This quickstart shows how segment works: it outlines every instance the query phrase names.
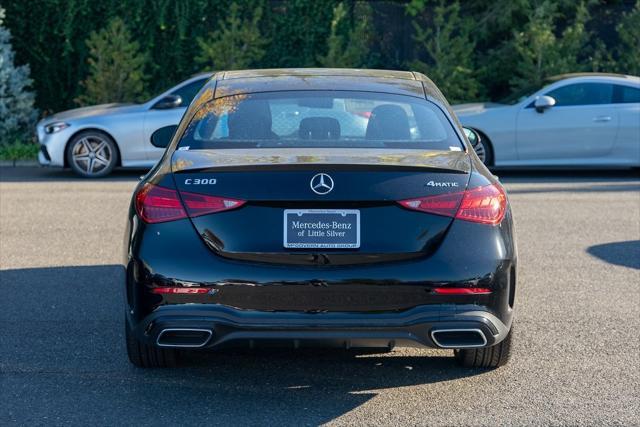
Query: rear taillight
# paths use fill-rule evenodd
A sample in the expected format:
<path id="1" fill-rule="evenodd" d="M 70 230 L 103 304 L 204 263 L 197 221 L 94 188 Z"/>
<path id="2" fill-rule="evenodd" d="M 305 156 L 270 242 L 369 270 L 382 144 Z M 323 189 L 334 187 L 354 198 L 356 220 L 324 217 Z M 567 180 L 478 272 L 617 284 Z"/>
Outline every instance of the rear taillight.
<path id="1" fill-rule="evenodd" d="M 150 184 L 146 184 L 136 195 L 135 202 L 137 214 L 147 223 L 153 223 L 169 221 L 185 218 L 187 216 L 179 197 L 175 190 L 157 186 Z"/>
<path id="2" fill-rule="evenodd" d="M 494 184 L 476 188 L 465 191 L 460 207 L 456 215 L 456 218 L 468 221 L 494 225 L 501 222 L 505 214 L 507 201 L 504 191 L 500 186 Z"/>
<path id="3" fill-rule="evenodd" d="M 166 188 L 147 183 L 136 195 L 135 202 L 136 210 L 139 216 L 147 223 L 154 223 L 170 221 L 224 211 L 236 208 L 242 206 L 245 202 L 241 200 L 211 196 L 186 192 L 179 193 L 175 190 Z"/>
<path id="4" fill-rule="evenodd" d="M 447 194 L 426 197 L 422 198 L 399 201 L 398 203 L 407 208 L 434 214 L 452 217 L 456 214 L 464 193 L 462 192 L 456 192 Z"/>
<path id="5" fill-rule="evenodd" d="M 243 205 L 245 201 L 234 199 L 218 197 L 186 192 L 181 192 L 180 194 L 189 216 L 194 217 L 207 214 L 224 211 L 237 208 Z"/>
<path id="6" fill-rule="evenodd" d="M 498 184 L 493 184 L 464 191 L 420 198 L 399 201 L 398 203 L 406 208 L 445 216 L 454 217 L 461 220 L 494 225 L 501 222 L 505 214 L 507 201 L 504 191 Z"/>

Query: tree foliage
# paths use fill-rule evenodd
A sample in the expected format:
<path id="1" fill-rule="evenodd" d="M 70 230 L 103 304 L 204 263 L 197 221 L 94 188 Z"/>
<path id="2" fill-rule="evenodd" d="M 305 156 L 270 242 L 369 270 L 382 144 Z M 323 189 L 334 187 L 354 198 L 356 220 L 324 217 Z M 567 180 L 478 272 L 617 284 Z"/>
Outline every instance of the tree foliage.
<path id="1" fill-rule="evenodd" d="M 219 20 L 216 26 L 217 30 L 209 34 L 208 38 L 198 38 L 197 42 L 202 52 L 196 57 L 196 61 L 203 66 L 205 70 L 231 70 L 247 68 L 258 65 L 265 54 L 265 47 L 269 42 L 261 33 L 259 25 L 262 17 L 262 10 L 259 6 L 254 10 L 252 16 L 243 19 L 239 5 L 235 2 L 231 4 L 228 16 L 223 20 Z"/>
<path id="2" fill-rule="evenodd" d="M 269 40 L 259 47 L 265 52 L 248 66 L 262 68 L 285 67 L 310 67 L 322 65 L 401 69 L 417 66 L 436 80 L 453 100 L 498 99 L 533 76 L 567 70 L 595 70 L 638 74 L 638 39 L 640 8 L 637 0 L 471 0 L 447 2 L 435 0 L 379 1 L 347 0 L 121 0 L 1 0 L 7 11 L 5 26 L 11 30 L 16 63 L 30 65 L 37 106 L 47 114 L 69 108 L 85 89 L 80 85 L 90 74 L 88 38 L 113 18 L 122 19 L 145 59 L 145 91 L 153 95 L 205 68 L 221 69 L 228 57 L 223 47 L 216 52 L 224 61 L 197 62 L 196 58 L 204 54 L 199 39 L 212 46 L 218 42 L 212 35 L 223 31 L 219 21 L 228 27 L 233 3 L 237 5 L 237 19 L 253 28 L 256 8 L 262 12 L 255 25 L 262 40 Z M 540 67 L 536 66 L 534 46 L 549 45 L 549 36 L 554 41 L 549 52 L 542 52 Z M 333 25 L 340 2 L 344 13 L 339 24 Z M 465 87 L 456 94 L 446 88 L 450 77 L 454 88 Z M 453 12 L 454 25 L 450 25 L 453 3 L 458 5 L 457 18 Z M 438 14 L 445 14 L 445 23 L 434 25 Z M 239 33 L 248 31 L 241 23 Z"/>
<path id="3" fill-rule="evenodd" d="M 133 40 L 131 35 L 123 20 L 119 18 L 113 18 L 104 29 L 91 33 L 87 41 L 90 56 L 88 60 L 89 68 L 89 75 L 81 84 L 83 91 L 82 95 L 77 98 L 76 102 L 81 105 L 98 104 L 112 102 L 132 102 L 140 99 L 144 92 L 144 69 L 146 58 L 140 51 L 139 44 Z"/>
<path id="4" fill-rule="evenodd" d="M 372 31 L 371 24 L 372 14 L 371 7 L 365 3 L 357 4 L 354 9 L 354 24 L 349 26 L 347 9 L 344 2 L 340 2 L 333 9 L 333 18 L 331 22 L 331 31 L 327 43 L 327 54 L 318 57 L 318 61 L 323 67 L 354 68 L 366 67 L 368 64 L 369 56 L 371 51 L 370 47 L 372 36 Z"/>
<path id="5" fill-rule="evenodd" d="M 36 112 L 34 108 L 34 94 L 28 88 L 32 82 L 29 77 L 30 71 L 28 65 L 16 66 L 14 61 L 15 55 L 11 43 L 11 33 L 4 25 L 5 10 L 0 6 L 0 144 L 7 144 L 18 138 L 22 137 L 31 131 L 30 127 L 35 122 Z"/>
<path id="6" fill-rule="evenodd" d="M 415 30 L 414 40 L 422 52 L 420 56 L 409 64 L 412 69 L 425 73 L 435 82 L 451 102 L 461 101 L 475 98 L 478 93 L 479 87 L 474 71 L 473 56 L 475 43 L 471 36 L 472 26 L 471 21 L 460 16 L 460 5 L 458 1 L 438 0 L 434 8 L 431 22 L 421 24 L 417 20 L 413 22 Z"/>
<path id="7" fill-rule="evenodd" d="M 590 58 L 585 49 L 590 38 L 585 26 L 590 17 L 586 5 L 582 2 L 576 7 L 574 20 L 564 30 L 558 37 L 555 33 L 556 23 L 558 16 L 556 3 L 549 1 L 544 1 L 534 11 L 532 18 L 522 30 L 515 33 L 513 42 L 516 53 L 517 68 L 510 82 L 513 86 L 517 88 L 541 84 L 546 77 L 562 73 L 585 71 L 590 69 Z"/>
<path id="8" fill-rule="evenodd" d="M 617 68 L 620 72 L 636 76 L 640 75 L 640 0 L 637 0 L 633 9 L 629 12 L 624 14 L 620 22 L 616 27 L 617 32 L 620 42 L 617 50 L 619 61 Z"/>

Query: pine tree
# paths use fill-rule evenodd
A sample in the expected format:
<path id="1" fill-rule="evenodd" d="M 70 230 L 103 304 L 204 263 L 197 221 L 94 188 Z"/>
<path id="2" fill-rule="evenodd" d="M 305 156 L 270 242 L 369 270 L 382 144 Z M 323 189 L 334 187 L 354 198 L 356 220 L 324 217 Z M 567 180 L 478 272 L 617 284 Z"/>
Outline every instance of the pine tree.
<path id="1" fill-rule="evenodd" d="M 566 27 L 558 38 L 555 33 L 557 16 L 557 4 L 546 0 L 535 9 L 530 20 L 521 32 L 517 32 L 514 36 L 513 44 L 517 54 L 515 75 L 510 82 L 513 87 L 518 88 L 534 85 L 540 85 L 548 77 L 557 74 L 591 70 L 593 58 L 591 55 L 592 51 L 588 45 L 590 35 L 585 27 L 590 18 L 588 10 L 584 2 L 579 3 L 575 11 L 575 17 L 572 23 Z M 595 61 L 600 61 L 599 56 Z"/>
<path id="2" fill-rule="evenodd" d="M 32 131 L 31 127 L 34 123 L 37 115 L 34 105 L 35 95 L 27 89 L 32 83 L 29 77 L 30 71 L 27 65 L 16 67 L 14 61 L 15 55 L 11 43 L 11 35 L 8 29 L 4 27 L 5 10 L 0 6 L 0 144 L 10 143 L 18 141 Z"/>
<path id="3" fill-rule="evenodd" d="M 632 11 L 624 14 L 621 21 L 616 27 L 618 35 L 620 41 L 617 54 L 618 58 L 618 68 L 620 72 L 636 76 L 640 75 L 640 0 L 636 2 Z"/>
<path id="4" fill-rule="evenodd" d="M 423 27 L 414 19 L 413 23 L 415 31 L 414 39 L 418 47 L 422 49 L 424 53 L 423 59 L 417 59 L 411 62 L 410 66 L 413 70 L 423 72 L 433 80 L 451 102 L 456 102 L 474 99 L 478 95 L 479 85 L 474 70 L 473 60 L 475 48 L 475 42 L 471 36 L 471 22 L 460 17 L 460 5 L 458 1 L 451 2 L 443 0 L 439 0 L 434 9 L 433 23 Z M 426 1 L 412 3 L 408 11 L 415 16 L 424 8 Z"/>
<path id="5" fill-rule="evenodd" d="M 265 54 L 265 47 L 268 42 L 261 34 L 259 26 L 263 10 L 259 7 L 255 8 L 252 17 L 243 19 L 238 4 L 234 2 L 229 9 L 229 14 L 225 20 L 220 20 L 217 25 L 219 29 L 210 34 L 206 39 L 198 37 L 197 42 L 202 52 L 195 60 L 207 70 L 228 70 L 241 69 L 256 65 Z"/>
<path id="6" fill-rule="evenodd" d="M 133 40 L 130 32 L 121 18 L 114 18 L 102 30 L 92 32 L 86 42 L 89 52 L 89 76 L 81 84 L 83 88 L 83 94 L 75 100 L 82 105 L 116 102 L 130 102 L 138 100 L 144 95 L 144 82 L 145 78 L 144 67 L 147 59 L 145 55 L 140 52 L 139 44 Z"/>
<path id="7" fill-rule="evenodd" d="M 355 5 L 355 12 L 357 23 L 348 32 L 346 37 L 342 35 L 343 31 L 343 27 L 346 23 L 347 11 L 342 1 L 333 8 L 333 18 L 331 24 L 331 31 L 327 43 L 328 48 L 326 55 L 319 57 L 318 60 L 321 65 L 325 67 L 350 68 L 354 67 L 357 68 L 367 66 L 372 34 L 371 24 L 372 14 L 371 6 L 365 3 L 359 3 Z"/>

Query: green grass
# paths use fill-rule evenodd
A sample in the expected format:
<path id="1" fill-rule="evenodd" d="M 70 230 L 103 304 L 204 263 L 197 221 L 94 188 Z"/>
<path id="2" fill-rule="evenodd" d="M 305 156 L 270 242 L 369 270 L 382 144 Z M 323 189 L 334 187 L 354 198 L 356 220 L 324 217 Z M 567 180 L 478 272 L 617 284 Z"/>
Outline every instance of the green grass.
<path id="1" fill-rule="evenodd" d="M 7 144 L 0 144 L 0 161 L 32 160 L 36 160 L 38 155 L 39 147 L 37 144 L 31 143 L 14 142 Z"/>

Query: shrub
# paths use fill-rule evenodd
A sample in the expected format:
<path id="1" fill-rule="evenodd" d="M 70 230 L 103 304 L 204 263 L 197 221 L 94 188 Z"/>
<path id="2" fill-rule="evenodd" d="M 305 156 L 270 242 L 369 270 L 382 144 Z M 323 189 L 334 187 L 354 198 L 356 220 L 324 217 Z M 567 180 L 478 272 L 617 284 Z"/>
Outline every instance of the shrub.
<path id="1" fill-rule="evenodd" d="M 15 55 L 11 43 L 11 35 L 9 31 L 3 24 L 5 12 L 0 6 L 0 144 L 7 143 L 11 140 L 25 137 L 29 134 L 37 116 L 37 112 L 34 108 L 34 94 L 26 89 L 33 83 L 29 77 L 30 71 L 27 65 L 15 67 L 14 60 Z"/>
<path id="2" fill-rule="evenodd" d="M 22 140 L 18 140 L 16 141 L 4 144 L 0 144 L 0 160 L 8 161 L 23 160 L 35 160 L 38 154 L 39 148 L 37 144 L 31 143 L 26 143 Z"/>

